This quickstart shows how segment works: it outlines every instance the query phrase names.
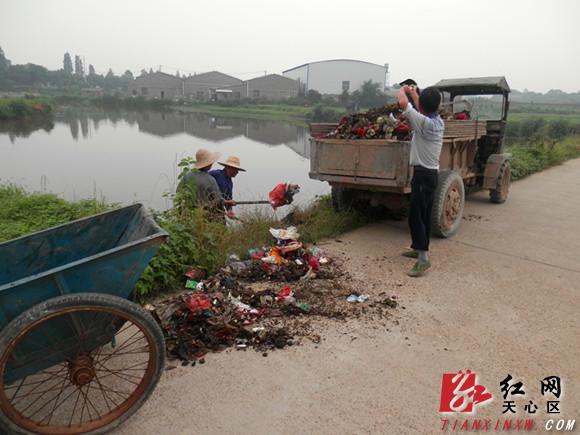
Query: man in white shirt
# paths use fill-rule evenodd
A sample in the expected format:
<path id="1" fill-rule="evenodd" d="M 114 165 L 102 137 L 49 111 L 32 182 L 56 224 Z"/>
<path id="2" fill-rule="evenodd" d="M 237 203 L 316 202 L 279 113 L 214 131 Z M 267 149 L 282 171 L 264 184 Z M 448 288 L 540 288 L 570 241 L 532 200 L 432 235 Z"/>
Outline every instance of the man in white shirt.
<path id="1" fill-rule="evenodd" d="M 409 276 L 415 277 L 422 276 L 431 266 L 428 255 L 431 225 L 431 217 L 434 195 L 438 181 L 439 158 L 443 141 L 444 123 L 438 113 L 438 109 L 441 102 L 441 95 L 436 88 L 431 87 L 424 90 L 418 95 L 415 87 L 406 85 L 401 87 L 398 98 L 403 114 L 407 120 L 412 131 L 412 136 L 410 154 L 410 164 L 413 168 L 413 177 L 411 183 L 412 190 L 408 220 L 412 239 L 411 250 L 402 254 L 405 256 L 418 259 L 413 268 L 408 272 Z M 409 102 L 408 94 L 414 102 Z M 413 104 L 420 110 L 416 110 Z"/>

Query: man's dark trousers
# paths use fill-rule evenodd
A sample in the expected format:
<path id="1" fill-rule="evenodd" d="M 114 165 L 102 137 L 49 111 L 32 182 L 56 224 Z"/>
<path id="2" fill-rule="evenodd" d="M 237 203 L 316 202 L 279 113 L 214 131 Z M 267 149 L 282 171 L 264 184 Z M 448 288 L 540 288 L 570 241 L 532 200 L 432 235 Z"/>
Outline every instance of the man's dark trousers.
<path id="1" fill-rule="evenodd" d="M 414 166 L 414 172 L 411 184 L 412 189 L 411 194 L 409 214 L 408 220 L 410 228 L 412 241 L 411 248 L 416 250 L 429 251 L 429 245 L 431 225 L 431 218 L 434 196 L 438 181 L 438 171 L 433 169 L 428 169 L 421 166 Z"/>

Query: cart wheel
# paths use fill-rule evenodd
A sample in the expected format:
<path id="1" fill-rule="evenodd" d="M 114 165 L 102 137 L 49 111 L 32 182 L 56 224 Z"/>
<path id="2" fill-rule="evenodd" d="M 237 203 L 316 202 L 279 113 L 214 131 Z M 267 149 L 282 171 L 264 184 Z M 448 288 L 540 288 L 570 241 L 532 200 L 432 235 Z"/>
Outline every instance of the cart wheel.
<path id="1" fill-rule="evenodd" d="M 508 194 L 511 181 L 511 167 L 510 163 L 507 159 L 500 168 L 495 189 L 490 189 L 490 201 L 493 203 L 504 203 L 507 199 Z"/>
<path id="2" fill-rule="evenodd" d="M 453 236 L 457 231 L 460 225 L 463 214 L 465 199 L 465 191 L 462 177 L 456 171 L 444 171 L 439 173 L 438 185 L 435 194 L 432 213 L 431 230 L 434 235 L 445 238 Z"/>
<path id="3" fill-rule="evenodd" d="M 56 297 L 35 306 L 11 321 L 2 332 L 0 342 L 0 424 L 8 433 L 29 434 L 55 434 L 104 433 L 116 427 L 137 411 L 154 389 L 162 373 L 165 359 L 163 335 L 159 327 L 148 312 L 138 305 L 120 297 L 91 293 L 81 293 Z M 72 333 L 63 334 L 63 329 Z"/>

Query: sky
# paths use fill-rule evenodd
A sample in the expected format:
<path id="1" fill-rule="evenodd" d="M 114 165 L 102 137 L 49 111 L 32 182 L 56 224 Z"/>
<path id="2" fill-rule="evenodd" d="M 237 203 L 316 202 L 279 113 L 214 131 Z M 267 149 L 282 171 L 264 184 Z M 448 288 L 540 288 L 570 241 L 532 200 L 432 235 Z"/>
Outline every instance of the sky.
<path id="1" fill-rule="evenodd" d="M 110 68 L 119 75 L 128 69 L 137 74 L 144 68 L 184 74 L 217 70 L 245 79 L 268 73 L 276 73 L 307 62 L 339 58 L 357 59 L 380 64 L 389 63 L 389 83 L 395 83 L 411 76 L 423 87 L 445 78 L 504 75 L 513 89 L 545 92 L 553 88 L 575 93 L 580 90 L 580 0 L 415 0 L 397 1 L 239 0 L 0 0 L 0 45 L 12 63 L 36 63 L 51 69 L 61 68 L 64 51 L 80 55 L 99 72 L 104 73 Z"/>

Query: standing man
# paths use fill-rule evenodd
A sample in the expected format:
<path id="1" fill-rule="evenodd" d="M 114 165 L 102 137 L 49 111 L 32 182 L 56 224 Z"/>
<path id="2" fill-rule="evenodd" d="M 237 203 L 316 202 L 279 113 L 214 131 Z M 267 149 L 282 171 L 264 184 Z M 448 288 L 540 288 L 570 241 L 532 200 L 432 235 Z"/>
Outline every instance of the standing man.
<path id="1" fill-rule="evenodd" d="M 187 200 L 190 206 L 204 208 L 208 213 L 210 219 L 223 219 L 224 202 L 220 190 L 216 181 L 209 173 L 212 166 L 220 158 L 220 153 L 213 153 L 205 149 L 199 149 L 196 153 L 196 162 L 194 166 L 196 170 L 187 172 L 177 187 L 177 191 L 188 195 Z"/>
<path id="2" fill-rule="evenodd" d="M 238 175 L 239 171 L 245 172 L 245 169 L 241 168 L 239 156 L 230 156 L 223 162 L 217 162 L 225 168 L 211 171 L 209 173 L 216 181 L 219 187 L 227 212 L 227 216 L 231 218 L 234 216 L 232 207 L 236 205 L 235 201 L 233 199 L 233 179 Z"/>
<path id="3" fill-rule="evenodd" d="M 438 180 L 439 159 L 443 141 L 444 123 L 438 113 L 438 109 L 441 102 L 441 94 L 436 88 L 430 87 L 423 90 L 419 97 L 415 86 L 403 85 L 399 91 L 398 100 L 403 113 L 408 122 L 412 132 L 410 155 L 410 164 L 413 168 L 412 188 L 408 221 L 412 239 L 411 250 L 403 253 L 404 256 L 417 259 L 416 263 L 408 273 L 409 276 L 416 277 L 422 276 L 431 266 L 428 255 L 430 236 L 432 207 Z M 414 102 L 409 102 L 408 94 Z"/>

